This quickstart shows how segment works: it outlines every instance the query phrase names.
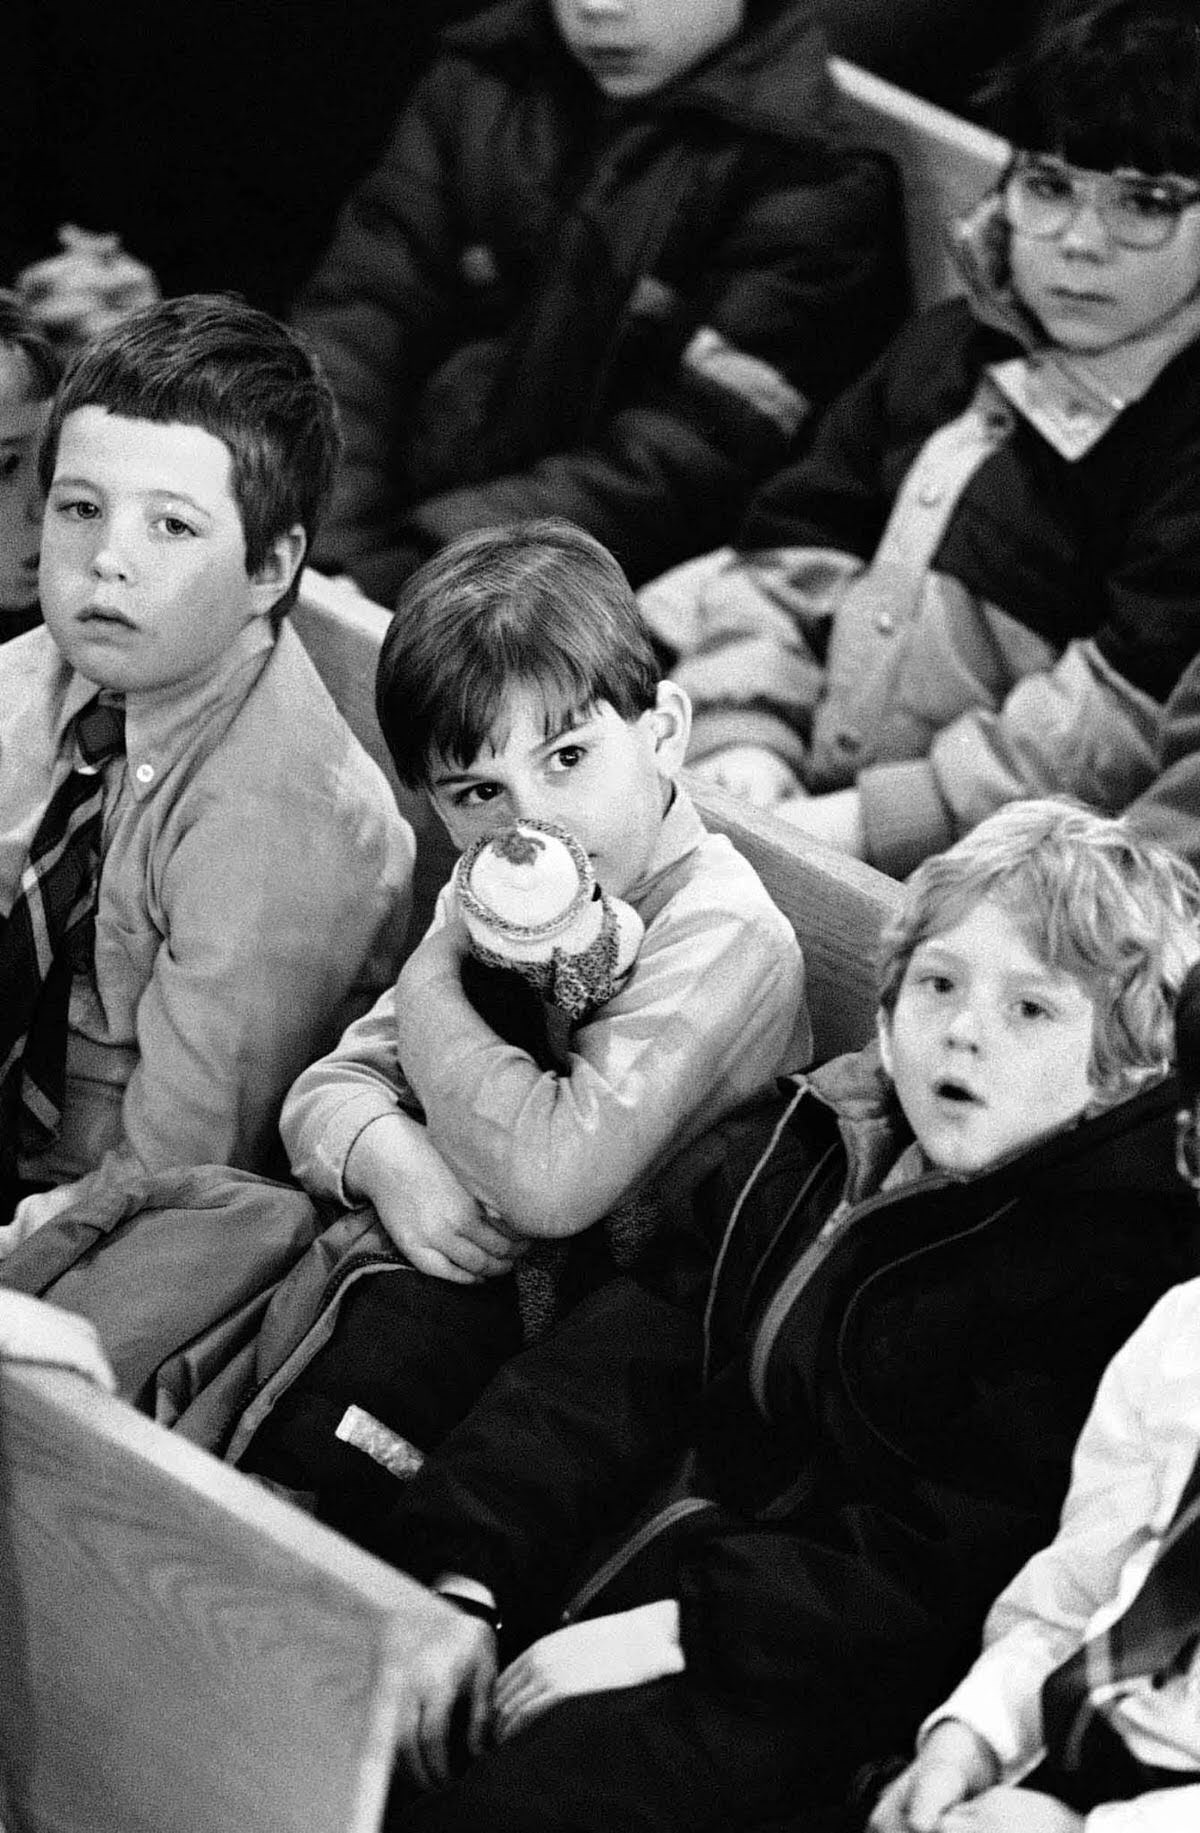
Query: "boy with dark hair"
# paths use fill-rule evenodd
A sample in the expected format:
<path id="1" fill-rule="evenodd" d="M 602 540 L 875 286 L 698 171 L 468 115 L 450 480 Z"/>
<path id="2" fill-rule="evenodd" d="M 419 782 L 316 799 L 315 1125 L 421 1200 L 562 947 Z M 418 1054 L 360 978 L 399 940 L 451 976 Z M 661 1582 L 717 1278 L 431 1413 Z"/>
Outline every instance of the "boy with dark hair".
<path id="1" fill-rule="evenodd" d="M 25 632 L 40 622 L 37 581 L 38 549 L 42 515 L 42 496 L 37 467 L 37 455 L 48 402 L 59 379 L 61 365 L 57 354 L 24 305 L 11 293 L 0 290 L 0 643 Z"/>
<path id="2" fill-rule="evenodd" d="M 160 304 L 131 317 L 76 358 L 54 403 L 40 461 L 47 499 L 40 561 L 44 625 L 10 645 L 0 680 L 0 931 L 2 1146 L 9 1199 L 76 1179 L 113 1151 L 152 1169 L 203 1161 L 264 1169 L 276 1162 L 278 1105 L 293 1076 L 393 972 L 407 908 L 413 842 L 383 778 L 352 737 L 282 615 L 290 604 L 337 455 L 333 399 L 303 344 L 267 316 L 231 298 L 196 296 Z M 45 1219 L 69 1194 L 60 1188 L 23 1204 L 22 1227 Z"/>
<path id="3" fill-rule="evenodd" d="M 867 362 L 894 322 L 903 299 L 901 228 L 891 180 L 881 160 L 844 142 L 814 10 L 803 0 L 504 0 L 444 32 L 435 60 L 402 109 L 390 146 L 347 203 L 329 251 L 298 299 L 295 316 L 322 356 L 343 412 L 347 448 L 315 563 L 352 574 L 370 595 L 390 603 L 407 572 L 445 543 L 469 530 L 541 514 L 569 517 L 606 542 L 634 581 L 644 579 L 731 531 L 752 486 L 781 462 L 797 429 Z"/>
<path id="4" fill-rule="evenodd" d="M 358 1537 L 462 1606 L 465 1618 L 440 1658 L 407 1677 L 399 1753 L 427 1800 L 397 1799 L 394 1824 L 416 1829 L 720 1833 L 787 1812 L 796 1828 L 834 1826 L 856 1769 L 894 1744 L 944 1690 L 1000 1582 L 1043 1540 L 1063 1497 L 1071 1450 L 1104 1364 L 1167 1286 L 1196 1269 L 1195 1208 L 1173 1169 L 1172 1002 L 1197 948 L 1200 883 L 1190 869 L 1110 820 L 1059 802 L 1011 805 L 916 873 L 884 942 L 879 1057 L 874 1048 L 824 1065 L 758 1114 L 726 1128 L 724 1163 L 698 1191 L 690 1223 L 717 1258 L 710 1289 L 697 1305 L 664 1280 L 624 1278 L 576 1309 L 551 1337 L 516 1360 Z"/>
<path id="5" fill-rule="evenodd" d="M 1200 458 L 1200 38 L 1192 0 L 1079 0 L 1055 6 L 995 90 L 995 123 L 1016 148 L 998 187 L 957 231 L 967 294 L 921 313 L 826 417 L 811 450 L 759 492 L 730 548 L 647 587 L 643 606 L 657 636 L 681 655 L 676 670 L 696 708 L 690 761 L 699 773 L 899 876 L 1006 801 L 1029 794 L 1070 793 L 1117 813 L 1152 780 L 1166 699 L 1200 646 L 1200 522 L 1190 481 Z"/>
<path id="6" fill-rule="evenodd" d="M 566 1253 L 565 1303 L 649 1245 L 652 1206 L 626 1240 L 594 1226 L 628 1200 L 647 1196 L 696 1135 L 810 1049 L 799 946 L 789 924 L 727 839 L 708 834 L 677 777 L 689 728 L 686 696 L 660 677 L 628 583 L 610 554 L 581 529 L 538 521 L 469 535 L 429 562 L 407 585 L 380 657 L 376 695 L 382 727 L 402 779 L 422 786 L 458 849 L 520 822 L 554 821 L 587 854 L 600 890 L 634 909 L 646 928 L 631 972 L 572 1027 L 554 1061 L 521 1044 L 479 1011 L 463 984 L 468 938 L 453 881 L 395 987 L 293 1086 L 280 1123 L 295 1174 L 312 1194 L 348 1205 L 369 1202 L 411 1270 L 397 1278 L 395 1252 L 379 1264 L 390 1277 L 359 1278 L 332 1300 L 306 1340 L 325 1348 L 258 1396 L 232 1452 L 243 1465 L 298 1490 L 317 1491 L 324 1513 L 353 1518 L 382 1473 L 336 1433 L 348 1405 L 356 1404 L 423 1449 L 435 1442 L 521 1342 L 526 1258 L 558 1243 Z"/>

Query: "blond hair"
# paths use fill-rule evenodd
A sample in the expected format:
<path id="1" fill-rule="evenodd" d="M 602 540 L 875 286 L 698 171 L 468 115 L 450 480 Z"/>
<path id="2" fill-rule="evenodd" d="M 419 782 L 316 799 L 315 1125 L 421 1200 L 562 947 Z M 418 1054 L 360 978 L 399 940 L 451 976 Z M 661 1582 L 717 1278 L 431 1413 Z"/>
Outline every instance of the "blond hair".
<path id="1" fill-rule="evenodd" d="M 1090 1074 L 1099 1106 L 1109 1105 L 1168 1068 L 1173 1055 L 1173 1005 L 1188 968 L 1200 955 L 1200 876 L 1165 846 L 1136 835 L 1120 821 L 1060 799 L 1037 799 L 1008 804 L 943 853 L 926 860 L 907 881 L 901 906 L 881 940 L 880 1006 L 887 1019 L 893 1014 L 911 956 L 922 943 L 954 926 L 985 899 L 1004 909 L 1034 953 L 1052 970 L 1070 975 L 1095 1003 L 1095 1023 Z"/>

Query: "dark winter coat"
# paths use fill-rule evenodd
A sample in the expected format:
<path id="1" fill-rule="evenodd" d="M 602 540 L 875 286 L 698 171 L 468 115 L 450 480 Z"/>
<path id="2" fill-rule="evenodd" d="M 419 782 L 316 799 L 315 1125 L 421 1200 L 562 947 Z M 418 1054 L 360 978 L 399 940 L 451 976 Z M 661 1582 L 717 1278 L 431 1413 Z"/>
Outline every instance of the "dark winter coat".
<path id="1" fill-rule="evenodd" d="M 879 157 L 842 146 L 821 38 L 805 0 L 759 3 L 741 37 L 651 96 L 624 104 L 605 99 L 562 45 L 543 0 L 506 0 L 445 34 L 439 57 L 407 103 L 382 161 L 349 201 L 329 251 L 296 306 L 295 321 L 315 344 L 337 392 L 347 451 L 316 564 L 353 573 L 367 590 L 388 601 L 413 561 L 470 528 L 548 512 L 572 518 L 603 539 L 638 580 L 730 534 L 754 484 L 778 466 L 811 405 L 823 403 L 860 370 L 895 322 L 903 290 L 895 179 Z"/>
<path id="2" fill-rule="evenodd" d="M 402 1493 L 376 1547 L 420 1576 L 453 1569 L 486 1581 L 526 1635 L 575 1616 L 606 1614 L 666 1595 L 680 1598 L 686 1685 L 803 1729 L 780 1742 L 780 1799 L 805 1780 L 805 1750 L 842 1781 L 862 1760 L 900 1746 L 969 1660 L 990 1600 L 1026 1557 L 1053 1534 L 1073 1447 L 1103 1367 L 1164 1289 L 1197 1268 L 1195 1199 L 1175 1178 L 1171 1141 L 1176 1090 L 1167 1082 L 966 1182 L 930 1173 L 885 1192 L 878 1185 L 899 1144 L 898 1117 L 864 1055 L 830 1065 L 790 1102 L 726 1132 L 730 1163 L 715 1168 L 694 1209 L 703 1232 L 729 1217 L 743 1166 L 754 1166 L 722 1246 L 704 1329 L 705 1387 L 697 1394 L 701 1334 L 694 1300 L 624 1281 L 605 1288 L 543 1344 L 515 1360 Z"/>

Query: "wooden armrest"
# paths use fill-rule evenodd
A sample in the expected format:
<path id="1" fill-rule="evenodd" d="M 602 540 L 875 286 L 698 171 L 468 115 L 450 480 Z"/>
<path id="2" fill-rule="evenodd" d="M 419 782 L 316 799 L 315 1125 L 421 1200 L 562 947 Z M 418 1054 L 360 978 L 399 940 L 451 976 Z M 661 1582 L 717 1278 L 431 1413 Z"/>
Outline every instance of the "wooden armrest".
<path id="1" fill-rule="evenodd" d="M 405 1662 L 443 1632 L 446 1607 L 420 1587 L 226 1466 L 69 1372 L 8 1365 L 0 1369 L 0 1815 L 27 1833 L 374 1833 L 386 1793 Z"/>
<path id="2" fill-rule="evenodd" d="M 864 1045 L 873 1033 L 877 1003 L 877 957 L 881 930 L 899 904 L 900 884 L 870 866 L 842 854 L 764 810 L 758 809 L 710 784 L 688 781 L 689 789 L 710 831 L 725 833 L 740 853 L 753 865 L 772 897 L 793 925 L 805 955 L 807 988 L 817 1060 Z"/>

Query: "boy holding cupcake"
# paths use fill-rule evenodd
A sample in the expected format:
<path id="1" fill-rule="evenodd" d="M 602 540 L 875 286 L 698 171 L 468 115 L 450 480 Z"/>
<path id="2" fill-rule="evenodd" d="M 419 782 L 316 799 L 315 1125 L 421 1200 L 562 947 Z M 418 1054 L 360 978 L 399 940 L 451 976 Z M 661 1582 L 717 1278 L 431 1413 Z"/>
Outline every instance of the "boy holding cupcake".
<path id="1" fill-rule="evenodd" d="M 654 1234 L 651 1188 L 688 1143 L 810 1049 L 800 953 L 790 926 L 728 840 L 708 833 L 678 779 L 691 727 L 687 695 L 660 674 L 628 581 L 605 548 L 573 525 L 544 519 L 470 534 L 446 549 L 408 582 L 382 650 L 377 681 L 378 715 L 402 783 L 423 788 L 464 859 L 395 987 L 293 1086 L 280 1125 L 295 1174 L 313 1195 L 349 1206 L 371 1204 L 409 1276 L 357 1279 L 344 1291 L 325 1344 L 279 1397 L 238 1462 L 327 1504 L 372 1480 L 369 1461 L 334 1435 L 348 1403 L 358 1404 L 423 1449 L 436 1441 L 530 1333 L 530 1290 L 544 1277 L 571 1297 L 646 1250 Z M 550 1008 L 544 1046 L 515 1044 L 470 993 L 479 958 L 514 965 Z"/>

